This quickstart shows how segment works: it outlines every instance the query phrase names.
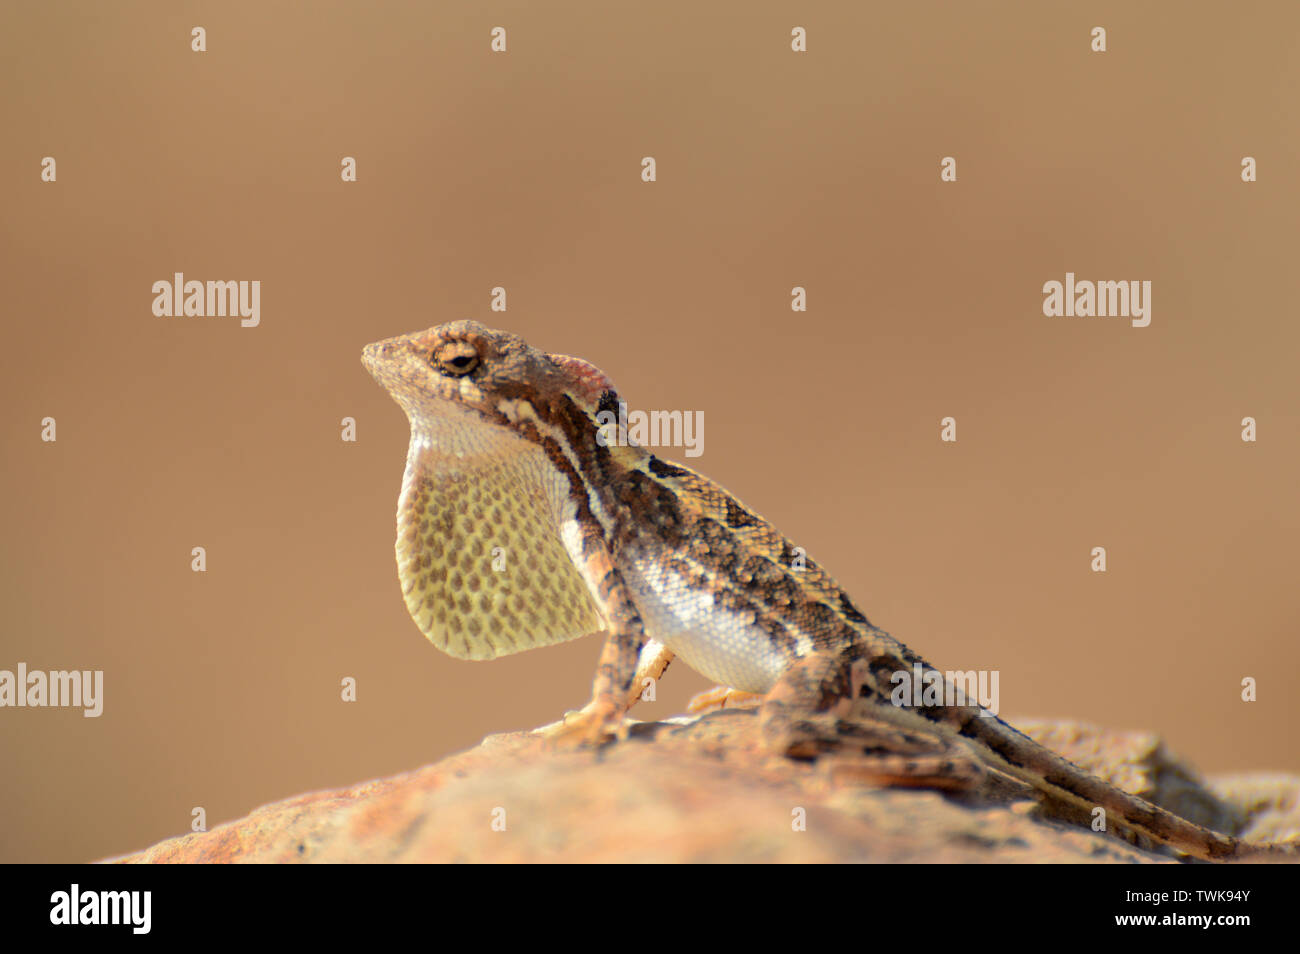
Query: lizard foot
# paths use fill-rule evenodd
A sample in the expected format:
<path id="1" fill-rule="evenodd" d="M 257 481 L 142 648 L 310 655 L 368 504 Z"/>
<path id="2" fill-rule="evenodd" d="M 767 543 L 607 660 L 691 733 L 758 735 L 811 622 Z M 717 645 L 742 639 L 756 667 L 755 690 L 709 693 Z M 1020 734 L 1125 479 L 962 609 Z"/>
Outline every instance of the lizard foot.
<path id="1" fill-rule="evenodd" d="M 589 746 L 598 748 L 609 741 L 626 739 L 628 727 L 620 709 L 616 706 L 593 700 L 582 709 L 567 712 L 561 720 L 533 730 L 533 734 L 540 735 L 551 748 L 570 749 Z"/>
<path id="2" fill-rule="evenodd" d="M 711 689 L 694 695 L 685 708 L 688 714 L 698 715 L 724 708 L 746 708 L 755 706 L 761 703 L 766 695 L 745 692 L 720 685 Z"/>

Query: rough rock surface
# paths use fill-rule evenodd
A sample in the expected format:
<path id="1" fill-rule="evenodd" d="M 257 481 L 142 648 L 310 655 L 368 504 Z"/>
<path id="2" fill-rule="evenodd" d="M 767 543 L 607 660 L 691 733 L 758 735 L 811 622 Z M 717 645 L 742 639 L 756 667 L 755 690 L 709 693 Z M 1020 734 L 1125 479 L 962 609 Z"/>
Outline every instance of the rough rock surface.
<path id="1" fill-rule="evenodd" d="M 116 862 L 829 862 L 1162 862 L 1172 858 L 1135 849 L 1114 837 L 1035 818 L 1030 803 L 970 804 L 930 791 L 877 788 L 842 779 L 826 760 L 811 764 L 767 756 L 759 747 L 754 710 L 723 710 L 686 723 L 637 723 L 628 739 L 598 753 L 553 751 L 527 732 L 491 736 L 478 746 L 413 772 L 336 791 L 312 793 L 272 804 L 212 830 L 169 839 Z M 1079 723 L 1018 720 L 1017 726 L 1092 771 L 1209 826 L 1255 838 L 1280 838 L 1300 830 L 1300 776 L 1236 776 L 1203 784 L 1151 734 L 1103 731 Z"/>

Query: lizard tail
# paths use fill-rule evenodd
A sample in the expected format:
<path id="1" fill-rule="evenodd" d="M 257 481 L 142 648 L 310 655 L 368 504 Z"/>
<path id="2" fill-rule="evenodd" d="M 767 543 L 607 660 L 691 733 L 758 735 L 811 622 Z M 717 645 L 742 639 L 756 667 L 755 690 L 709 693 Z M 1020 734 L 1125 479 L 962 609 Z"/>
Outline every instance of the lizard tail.
<path id="1" fill-rule="evenodd" d="M 1024 734 L 1007 723 L 977 707 L 964 707 L 971 715 L 961 721 L 958 733 L 981 743 L 996 754 L 1001 769 L 1054 800 L 1087 817 L 1098 807 L 1127 840 L 1139 842 L 1145 837 L 1204 861 L 1300 861 L 1300 844 L 1246 842 L 1196 824 L 1142 798 L 1123 791 L 1094 776 Z"/>

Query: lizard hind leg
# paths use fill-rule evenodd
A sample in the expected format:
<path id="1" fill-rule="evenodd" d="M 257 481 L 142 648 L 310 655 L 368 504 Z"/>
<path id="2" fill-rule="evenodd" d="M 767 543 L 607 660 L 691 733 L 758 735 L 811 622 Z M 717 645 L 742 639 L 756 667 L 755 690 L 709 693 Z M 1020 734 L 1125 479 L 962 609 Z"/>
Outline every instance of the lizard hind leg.
<path id="1" fill-rule="evenodd" d="M 923 788 L 965 793 L 987 788 L 990 782 L 988 770 L 982 761 L 959 742 L 934 731 L 923 719 L 877 696 L 868 677 L 864 683 L 862 663 L 846 655 L 812 653 L 791 667 L 770 691 L 760 713 L 760 732 L 768 751 L 793 758 L 825 760 L 823 768 L 834 783 L 854 782 L 892 787 Z"/>
<path id="2" fill-rule="evenodd" d="M 760 711 L 760 733 L 765 746 L 771 753 L 798 758 L 811 759 L 822 753 L 842 748 L 837 742 L 837 717 L 847 713 L 853 694 L 850 673 L 851 662 L 841 655 L 815 652 L 801 658 L 785 671 L 768 693 Z"/>

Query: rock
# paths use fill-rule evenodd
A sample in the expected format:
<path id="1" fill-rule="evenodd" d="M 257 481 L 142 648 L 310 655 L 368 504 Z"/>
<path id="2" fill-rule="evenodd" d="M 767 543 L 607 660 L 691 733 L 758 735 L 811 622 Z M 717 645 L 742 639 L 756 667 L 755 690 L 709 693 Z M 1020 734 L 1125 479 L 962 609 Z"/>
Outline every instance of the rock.
<path id="1" fill-rule="evenodd" d="M 257 809 L 247 816 L 204 833 L 186 834 L 112 861 L 124 863 L 205 862 L 1063 862 L 1159 862 L 1172 860 L 1082 828 L 1036 820 L 1025 803 L 970 805 L 932 791 L 877 788 L 840 781 L 831 759 L 810 763 L 769 756 L 759 748 L 755 710 L 715 711 L 695 720 L 635 724 L 629 738 L 597 753 L 553 751 L 527 732 L 490 736 L 480 746 L 412 772 L 342 790 L 307 794 Z M 1236 777 L 1205 786 L 1151 734 L 1104 731 L 1072 722 L 1021 721 L 1017 726 L 1098 774 L 1218 829 L 1277 839 L 1300 829 L 1300 777 Z"/>
<path id="2" fill-rule="evenodd" d="M 1209 779 L 1206 786 L 1215 796 L 1238 808 L 1245 820 L 1236 833 L 1251 841 L 1282 841 L 1300 831 L 1300 787 L 1295 776 L 1278 773 L 1250 773 L 1223 776 Z"/>

